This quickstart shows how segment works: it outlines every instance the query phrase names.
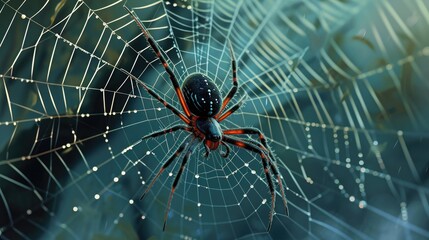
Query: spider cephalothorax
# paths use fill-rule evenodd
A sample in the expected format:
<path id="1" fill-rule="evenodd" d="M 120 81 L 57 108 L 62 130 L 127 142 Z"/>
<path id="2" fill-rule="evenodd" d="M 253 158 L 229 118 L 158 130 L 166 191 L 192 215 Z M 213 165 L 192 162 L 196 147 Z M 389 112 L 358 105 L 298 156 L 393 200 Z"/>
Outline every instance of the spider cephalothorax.
<path id="1" fill-rule="evenodd" d="M 173 195 L 188 160 L 194 150 L 197 143 L 202 142 L 205 148 L 207 157 L 211 150 L 216 150 L 221 144 L 226 148 L 226 152 L 221 152 L 221 157 L 227 157 L 230 151 L 229 144 L 254 152 L 260 155 L 264 171 L 271 195 L 271 207 L 267 231 L 271 228 L 275 204 L 275 192 L 271 174 L 274 174 L 277 179 L 286 213 L 288 215 L 287 202 L 285 197 L 281 174 L 276 165 L 274 157 L 267 144 L 264 136 L 261 131 L 255 128 L 242 128 L 222 130 L 220 123 L 238 109 L 242 105 L 243 99 L 228 109 L 224 110 L 237 91 L 238 87 L 236 64 L 233 51 L 231 44 L 229 46 L 231 58 L 232 72 L 232 81 L 233 85 L 225 98 L 222 98 L 220 91 L 214 82 L 206 75 L 199 73 L 193 74 L 187 77 L 184 82 L 181 88 L 173 72 L 164 58 L 155 41 L 131 10 L 124 6 L 142 31 L 149 44 L 162 64 L 169 76 L 183 111 L 183 113 L 168 103 L 153 90 L 136 77 L 121 68 L 120 70 L 141 85 L 151 95 L 162 103 L 165 107 L 169 109 L 182 120 L 186 124 L 180 124 L 155 132 L 142 138 L 145 139 L 158 136 L 178 130 L 183 130 L 191 133 L 182 143 L 179 147 L 163 165 L 144 192 L 141 199 L 146 195 L 162 172 L 183 152 L 185 152 L 180 168 L 174 180 L 164 217 L 164 225 L 163 230 L 165 230 L 166 222 Z M 229 135 L 243 135 L 246 134 L 253 134 L 258 136 L 259 142 L 249 138 L 245 139 L 231 136 Z"/>

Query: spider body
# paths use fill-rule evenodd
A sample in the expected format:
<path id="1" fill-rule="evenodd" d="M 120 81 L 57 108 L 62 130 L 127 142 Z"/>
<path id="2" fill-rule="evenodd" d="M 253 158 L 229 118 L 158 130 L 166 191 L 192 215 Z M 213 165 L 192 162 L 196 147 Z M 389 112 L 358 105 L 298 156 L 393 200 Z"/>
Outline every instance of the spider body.
<path id="1" fill-rule="evenodd" d="M 182 88 L 183 93 L 186 103 L 189 108 L 190 112 L 195 115 L 201 117 L 212 117 L 216 115 L 220 110 L 222 105 L 222 97 L 220 92 L 217 87 L 213 82 L 213 81 L 203 74 L 197 73 L 198 74 L 193 74 L 187 77 L 184 82 Z"/>
<path id="2" fill-rule="evenodd" d="M 275 193 L 274 184 L 272 180 L 272 173 L 276 178 L 285 209 L 286 216 L 288 214 L 287 201 L 285 195 L 281 175 L 278 169 L 273 155 L 262 132 L 255 128 L 222 129 L 220 123 L 240 108 L 244 100 L 242 99 L 225 111 L 227 105 L 234 96 L 238 89 L 237 72 L 234 54 L 231 44 L 229 46 L 231 59 L 232 79 L 232 86 L 227 95 L 223 98 L 218 88 L 212 80 L 204 74 L 198 73 L 188 76 L 180 89 L 177 79 L 174 74 L 157 45 L 155 41 L 131 10 L 124 6 L 125 8 L 140 28 L 147 41 L 161 63 L 169 77 L 183 111 L 183 112 L 168 103 L 153 90 L 135 76 L 123 69 L 120 70 L 143 87 L 146 91 L 182 120 L 186 124 L 178 124 L 173 126 L 150 134 L 141 139 L 145 139 L 159 136 L 179 130 L 186 131 L 190 133 L 173 154 L 165 161 L 160 169 L 150 183 L 141 197 L 142 200 L 146 194 L 151 188 L 163 171 L 170 166 L 172 162 L 184 152 L 181 164 L 172 186 L 164 218 L 164 231 L 172 198 L 184 169 L 189 158 L 198 143 L 202 143 L 205 148 L 207 157 L 211 150 L 216 150 L 222 145 L 226 148 L 226 152 L 220 151 L 221 157 L 228 157 L 230 150 L 229 144 L 253 152 L 259 155 L 261 159 L 264 172 L 271 196 L 271 206 L 267 231 L 271 228 L 273 218 L 275 203 Z M 259 142 L 249 138 L 241 138 L 230 135 L 257 135 Z"/>
<path id="3" fill-rule="evenodd" d="M 222 130 L 220 125 L 214 117 L 220 111 L 222 104 L 222 97 L 218 88 L 210 78 L 200 73 L 192 74 L 186 78 L 182 86 L 182 89 L 185 101 L 192 115 L 191 120 L 191 125 L 193 128 L 194 135 L 201 140 L 203 140 L 207 150 L 216 150 L 220 144 L 222 136 Z"/>

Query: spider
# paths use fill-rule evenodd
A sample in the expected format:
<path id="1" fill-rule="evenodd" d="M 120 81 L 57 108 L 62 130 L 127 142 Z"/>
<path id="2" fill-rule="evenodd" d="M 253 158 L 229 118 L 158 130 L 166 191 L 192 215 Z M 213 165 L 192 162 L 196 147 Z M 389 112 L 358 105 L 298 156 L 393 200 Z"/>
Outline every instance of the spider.
<path id="1" fill-rule="evenodd" d="M 225 110 L 226 106 L 234 96 L 238 89 L 237 70 L 233 49 L 229 41 L 229 49 L 231 58 L 232 78 L 232 86 L 225 98 L 222 99 L 221 93 L 213 81 L 206 75 L 199 73 L 192 74 L 187 77 L 181 88 L 177 79 L 161 52 L 155 41 L 148 31 L 138 19 L 134 12 L 124 5 L 124 7 L 139 27 L 150 46 L 162 64 L 171 81 L 182 108 L 183 112 L 168 103 L 153 90 L 132 74 L 123 69 L 120 70 L 143 87 L 149 94 L 159 101 L 168 109 L 181 119 L 186 124 L 180 124 L 146 135 L 142 139 L 157 137 L 169 133 L 179 130 L 187 131 L 191 134 L 184 140 L 176 151 L 165 161 L 140 198 L 142 200 L 152 187 L 158 178 L 182 152 L 185 152 L 180 168 L 173 182 L 164 217 L 163 231 L 165 231 L 167 219 L 171 204 L 172 198 L 188 160 L 198 143 L 202 142 L 206 152 L 204 157 L 208 157 L 210 152 L 219 148 L 220 145 L 224 146 L 226 151 L 220 151 L 220 155 L 225 158 L 229 156 L 230 150 L 229 144 L 254 152 L 260 155 L 271 197 L 271 206 L 267 231 L 271 229 L 275 205 L 275 191 L 271 173 L 276 177 L 280 190 L 285 210 L 286 215 L 289 216 L 281 175 L 274 161 L 274 157 L 269 147 L 263 134 L 259 129 L 253 128 L 222 129 L 220 123 L 240 108 L 244 100 L 243 98 L 227 110 Z M 256 134 L 259 138 L 259 142 L 252 139 L 242 139 L 230 135 L 242 135 L 244 134 Z"/>

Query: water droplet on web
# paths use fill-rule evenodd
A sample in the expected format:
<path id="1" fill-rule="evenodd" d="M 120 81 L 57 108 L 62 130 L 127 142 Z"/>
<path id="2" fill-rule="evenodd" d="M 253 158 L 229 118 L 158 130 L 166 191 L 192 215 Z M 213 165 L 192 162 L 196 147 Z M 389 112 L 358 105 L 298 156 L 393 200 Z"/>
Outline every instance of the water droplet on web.
<path id="1" fill-rule="evenodd" d="M 359 202 L 359 208 L 363 209 L 364 208 L 367 206 L 366 201 L 363 201 L 363 200 Z"/>

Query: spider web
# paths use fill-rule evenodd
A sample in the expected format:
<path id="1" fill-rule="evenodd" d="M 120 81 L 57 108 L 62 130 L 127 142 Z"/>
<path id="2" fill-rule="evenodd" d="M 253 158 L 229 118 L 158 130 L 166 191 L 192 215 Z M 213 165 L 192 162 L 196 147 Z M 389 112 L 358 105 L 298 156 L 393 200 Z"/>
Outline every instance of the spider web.
<path id="1" fill-rule="evenodd" d="M 429 237 L 429 162 L 426 149 L 429 143 L 427 95 L 429 88 L 427 63 L 429 55 L 429 3 L 423 0 L 329 1 L 240 0 L 236 1 L 85 1 L 1 1 L 0 6 L 0 110 L 0 239 L 48 238 L 85 239 L 95 238 L 130 239 L 155 237 L 178 239 L 210 238 L 365 239 L 375 238 L 398 239 L 423 239 Z M 240 90 L 232 103 L 245 96 L 245 105 L 223 122 L 223 128 L 257 127 L 266 135 L 284 179 L 290 214 L 286 217 L 278 191 L 272 230 L 266 233 L 270 198 L 260 158 L 252 153 L 234 148 L 228 158 L 222 159 L 216 150 L 205 160 L 201 144 L 194 152 L 176 190 L 168 217 L 166 232 L 162 232 L 163 218 L 172 183 L 180 165 L 180 157 L 166 170 L 142 202 L 139 198 L 163 163 L 189 134 L 178 132 L 142 141 L 142 136 L 180 122 L 178 118 L 120 70 L 131 72 L 173 105 L 180 108 L 168 76 L 135 23 L 123 8 L 124 4 L 133 10 L 163 50 L 180 83 L 191 73 L 201 72 L 212 78 L 225 95 L 232 85 L 228 39 L 236 53 Z"/>

